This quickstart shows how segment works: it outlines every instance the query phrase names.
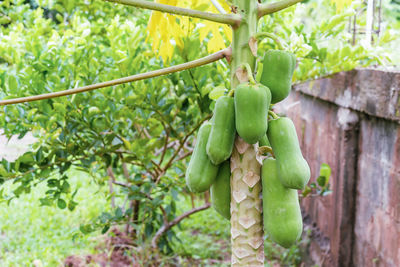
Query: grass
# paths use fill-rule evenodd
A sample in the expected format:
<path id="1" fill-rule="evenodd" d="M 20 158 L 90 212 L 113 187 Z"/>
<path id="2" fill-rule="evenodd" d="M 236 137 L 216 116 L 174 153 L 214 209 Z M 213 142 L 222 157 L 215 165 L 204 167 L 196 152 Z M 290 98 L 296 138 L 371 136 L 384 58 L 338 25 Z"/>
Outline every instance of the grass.
<path id="1" fill-rule="evenodd" d="M 73 188 L 80 188 L 75 198 L 80 203 L 73 212 L 54 207 L 40 206 L 39 198 L 43 196 L 48 187 L 44 184 L 33 189 L 32 192 L 12 201 L 9 206 L 5 203 L 0 203 L 0 266 L 4 267 L 13 266 L 61 266 L 65 258 L 70 255 L 84 255 L 100 253 L 95 248 L 101 241 L 101 235 L 98 231 L 87 235 L 79 235 L 73 240 L 73 236 L 79 232 L 79 225 L 88 222 L 110 207 L 109 201 L 96 184 L 84 173 L 73 170 L 70 174 L 70 183 Z M 192 215 L 173 228 L 179 240 L 173 243 L 174 251 L 173 262 L 180 266 L 230 266 L 230 222 L 218 214 L 212 207 L 206 210 Z M 296 266 L 300 260 L 298 247 L 294 246 L 288 250 L 283 249 L 267 240 L 265 244 L 266 257 L 270 260 L 266 260 L 266 266 L 274 266 L 279 263 L 288 266 Z M 190 198 L 182 196 L 182 200 L 177 203 L 178 215 L 192 208 Z M 5 191 L 11 190 L 14 185 L 4 184 Z M 202 206 L 204 201 L 196 200 L 196 206 Z M 170 261 L 165 257 L 166 267 Z M 107 190 L 106 186 L 101 190 Z"/>
<path id="2" fill-rule="evenodd" d="M 73 236 L 79 232 L 79 225 L 87 222 L 96 217 L 110 205 L 105 196 L 84 172 L 71 171 L 69 181 L 72 188 L 80 188 L 75 199 L 79 204 L 73 212 L 62 210 L 56 207 L 40 206 L 39 198 L 43 197 L 47 187 L 44 183 L 32 189 L 31 193 L 22 195 L 18 199 L 14 199 L 10 204 L 0 203 L 0 266 L 4 267 L 13 266 L 31 266 L 40 263 L 36 266 L 60 266 L 68 255 L 80 255 L 95 254 L 100 233 L 96 232 L 86 235 L 79 235 L 73 240 Z M 201 266 L 230 266 L 226 259 L 229 255 L 230 229 L 229 222 L 211 208 L 207 210 L 197 213 L 182 221 L 180 225 L 174 228 L 180 241 L 174 243 L 176 259 L 184 266 L 189 262 L 201 262 Z M 189 198 L 182 198 L 177 207 L 180 213 L 191 209 L 191 202 Z M 12 190 L 15 186 L 6 183 L 2 186 L 6 192 Z M 201 202 L 197 200 L 196 205 L 201 206 Z"/>
<path id="3" fill-rule="evenodd" d="M 45 184 L 40 185 L 32 190 L 32 192 L 12 201 L 9 206 L 5 203 L 0 203 L 0 266 L 4 267 L 11 266 L 32 266 L 34 261 L 42 266 L 59 266 L 68 255 L 79 254 L 88 254 L 92 253 L 97 242 L 94 242 L 99 235 L 98 231 L 86 236 L 79 235 L 73 242 L 72 240 L 73 235 L 79 231 L 79 225 L 86 222 L 92 218 L 97 216 L 104 208 L 109 206 L 104 196 L 100 193 L 96 193 L 98 189 L 83 172 L 72 171 L 70 182 L 73 188 L 79 187 L 79 190 L 75 198 L 80 203 L 73 212 L 54 207 L 40 206 L 39 198 L 43 196 L 47 188 Z M 9 184 L 4 184 L 5 191 L 10 190 L 13 186 Z"/>
<path id="4" fill-rule="evenodd" d="M 208 209 L 194 214 L 182 221 L 178 230 L 179 225 L 174 229 L 177 233 L 177 236 L 182 242 L 175 242 L 174 247 L 176 253 L 182 257 L 190 257 L 195 260 L 201 260 L 203 266 L 230 266 L 230 222 L 217 213 L 212 207 Z M 190 198 L 186 198 L 184 201 L 180 201 L 178 208 L 181 212 L 192 209 Z M 202 206 L 202 202 L 197 201 L 195 206 Z"/>

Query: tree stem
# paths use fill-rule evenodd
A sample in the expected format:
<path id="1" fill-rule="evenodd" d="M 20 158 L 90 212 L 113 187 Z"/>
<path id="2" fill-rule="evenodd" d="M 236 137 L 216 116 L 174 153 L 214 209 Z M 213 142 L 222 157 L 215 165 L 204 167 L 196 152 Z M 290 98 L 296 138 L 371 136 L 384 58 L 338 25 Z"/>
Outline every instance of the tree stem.
<path id="1" fill-rule="evenodd" d="M 256 152 L 253 145 L 248 144 L 237 136 L 231 158 L 231 243 L 232 249 L 231 266 L 238 266 L 242 267 L 247 266 L 260 267 L 264 266 L 263 232 L 261 210 L 261 203 L 260 194 L 261 190 L 260 173 L 260 165 L 256 158 Z M 233 0 L 234 7 L 242 17 L 242 22 L 239 27 L 233 29 L 232 48 L 231 77 L 231 92 L 238 86 L 240 82 L 235 74 L 237 69 L 244 64 L 254 70 L 256 60 L 251 50 L 249 43 L 250 38 L 255 35 L 257 30 L 258 10 L 257 0 Z M 252 75 L 251 70 L 247 72 Z"/>
<path id="2" fill-rule="evenodd" d="M 281 0 L 281 1 L 270 3 L 259 4 L 258 7 L 258 17 L 260 18 L 266 15 L 274 13 L 286 8 L 287 8 L 304 0 Z"/>
<path id="3" fill-rule="evenodd" d="M 136 81 L 150 78 L 164 75 L 200 66 L 208 64 L 219 60 L 225 57 L 230 57 L 231 52 L 231 48 L 226 48 L 215 53 L 199 59 L 174 66 L 169 67 L 158 70 L 148 72 L 134 75 L 109 81 L 90 85 L 82 87 L 66 90 L 50 93 L 32 96 L 10 99 L 4 100 L 0 100 L 0 106 L 34 101 L 58 97 L 80 93 L 97 89 Z"/>
<path id="4" fill-rule="evenodd" d="M 220 23 L 234 26 L 239 24 L 241 19 L 240 16 L 232 14 L 217 14 L 195 10 L 184 8 L 168 5 L 158 3 L 144 0 L 104 0 L 106 1 L 113 2 L 126 5 L 147 9 L 169 13 L 179 15 L 186 16 L 203 19 Z"/>
<path id="5" fill-rule="evenodd" d="M 262 212 L 262 201 L 260 197 L 261 188 L 261 182 L 260 173 L 261 167 L 256 158 L 256 152 L 253 145 L 248 144 L 237 136 L 231 158 L 231 237 L 232 249 L 231 266 L 238 267 L 252 266 L 257 267 L 264 267 L 264 253 L 263 224 L 261 210 Z"/>

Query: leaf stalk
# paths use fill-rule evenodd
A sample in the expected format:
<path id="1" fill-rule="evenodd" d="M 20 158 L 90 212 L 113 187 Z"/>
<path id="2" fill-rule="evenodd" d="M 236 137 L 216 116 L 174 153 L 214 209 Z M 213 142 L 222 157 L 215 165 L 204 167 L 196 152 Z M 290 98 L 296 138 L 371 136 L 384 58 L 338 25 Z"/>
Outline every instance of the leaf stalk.
<path id="1" fill-rule="evenodd" d="M 240 15 L 232 14 L 218 14 L 206 12 L 173 6 L 144 0 L 104 0 L 106 1 L 142 8 L 151 10 L 164 12 L 173 14 L 178 15 L 186 16 L 203 19 L 229 25 L 234 26 L 240 23 L 241 19 Z"/>
<path id="2" fill-rule="evenodd" d="M 287 8 L 300 2 L 304 0 L 281 0 L 281 1 L 270 3 L 258 4 L 258 17 L 260 18 L 266 15 L 274 13 Z"/>
<path id="3" fill-rule="evenodd" d="M 219 60 L 225 57 L 230 57 L 231 53 L 231 48 L 226 48 L 215 53 L 199 59 L 181 64 L 157 70 L 139 74 L 104 82 L 77 88 L 44 94 L 10 99 L 0 100 L 0 106 L 34 101 L 58 97 L 80 93 L 93 90 L 122 84 L 136 81 L 151 78 L 168 74 L 208 64 Z"/>

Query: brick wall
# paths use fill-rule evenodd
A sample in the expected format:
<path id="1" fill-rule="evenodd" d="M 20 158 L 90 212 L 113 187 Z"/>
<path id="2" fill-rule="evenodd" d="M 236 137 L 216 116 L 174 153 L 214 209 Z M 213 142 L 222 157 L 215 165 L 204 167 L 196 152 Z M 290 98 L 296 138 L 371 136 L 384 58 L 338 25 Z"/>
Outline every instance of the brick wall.
<path id="1" fill-rule="evenodd" d="M 306 228 L 312 229 L 312 241 L 307 252 L 307 262 L 324 266 L 400 266 L 400 72 L 388 72 L 371 69 L 361 69 L 348 72 L 339 73 L 329 78 L 320 79 L 295 86 L 289 98 L 276 106 L 276 112 L 287 114 L 295 123 L 304 156 L 310 164 L 313 181 L 317 177 L 321 163 L 327 163 L 332 167 L 331 188 L 333 193 L 325 197 L 309 197 L 302 200 Z"/>

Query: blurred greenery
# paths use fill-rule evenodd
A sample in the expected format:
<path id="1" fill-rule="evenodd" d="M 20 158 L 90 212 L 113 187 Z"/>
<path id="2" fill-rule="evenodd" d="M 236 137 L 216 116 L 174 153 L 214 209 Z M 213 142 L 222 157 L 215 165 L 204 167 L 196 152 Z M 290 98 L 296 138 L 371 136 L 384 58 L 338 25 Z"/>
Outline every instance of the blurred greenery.
<path id="1" fill-rule="evenodd" d="M 87 174 L 77 171 L 72 171 L 70 181 L 72 185 L 80 188 L 76 196 L 76 200 L 81 204 L 72 212 L 65 210 L 56 209 L 52 207 L 43 207 L 38 200 L 43 195 L 46 190 L 46 184 L 41 184 L 34 188 L 30 194 L 25 194 L 18 199 L 14 200 L 8 205 L 0 205 L 0 266 L 31 266 L 32 262 L 39 259 L 46 266 L 59 266 L 68 255 L 75 254 L 81 255 L 95 253 L 95 247 L 99 238 L 99 233 L 97 232 L 84 236 L 80 235 L 73 239 L 79 229 L 79 225 L 97 216 L 100 212 L 109 207 L 108 202 L 104 196 L 103 189 L 97 186 L 94 182 L 87 178 Z M 2 188 L 6 191 L 13 190 L 13 185 L 7 184 Z"/>

